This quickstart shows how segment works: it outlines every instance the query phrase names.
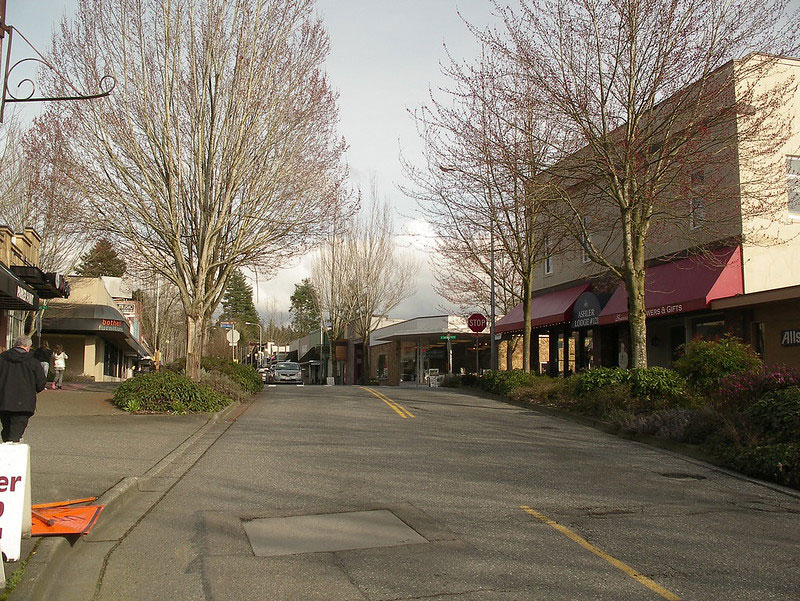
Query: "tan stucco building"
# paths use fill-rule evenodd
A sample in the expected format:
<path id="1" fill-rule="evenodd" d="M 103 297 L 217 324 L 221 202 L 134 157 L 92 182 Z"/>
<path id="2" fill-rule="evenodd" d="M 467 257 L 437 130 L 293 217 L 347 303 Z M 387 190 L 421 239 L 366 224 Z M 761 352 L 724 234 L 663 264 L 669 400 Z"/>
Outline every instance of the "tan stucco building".
<path id="1" fill-rule="evenodd" d="M 729 332 L 750 343 L 768 364 L 783 363 L 800 367 L 800 93 L 795 82 L 800 81 L 800 59 L 754 55 L 722 66 L 705 81 L 718 86 L 714 101 L 729 106 L 733 116 L 710 127 L 703 142 L 708 149 L 682 165 L 668 186 L 658 190 L 659 213 L 654 216 L 647 244 L 646 293 L 648 363 L 669 367 L 682 343 L 695 337 L 713 338 Z M 534 340 L 532 365 L 544 364 L 553 375 L 596 366 L 626 364 L 630 348 L 627 312 L 627 294 L 619 279 L 589 260 L 583 248 L 574 244 L 551 250 L 537 265 L 533 299 Z M 602 186 L 576 178 L 569 191 L 576 205 L 586 207 L 584 217 L 590 237 L 617 263 L 621 255 L 619 231 L 608 225 L 620 216 L 609 203 L 603 203 Z M 520 335 L 523 318 L 519 307 L 498 321 L 497 329 L 506 339 Z M 583 158 L 580 151 L 563 163 L 577 172 Z M 757 112 L 749 103 L 760 96 L 773 99 Z M 546 357 L 542 357 L 538 342 L 541 334 L 550 337 Z M 654 112 L 669 110 L 678 94 L 660 103 Z M 678 93 L 692 95 L 697 83 Z"/>

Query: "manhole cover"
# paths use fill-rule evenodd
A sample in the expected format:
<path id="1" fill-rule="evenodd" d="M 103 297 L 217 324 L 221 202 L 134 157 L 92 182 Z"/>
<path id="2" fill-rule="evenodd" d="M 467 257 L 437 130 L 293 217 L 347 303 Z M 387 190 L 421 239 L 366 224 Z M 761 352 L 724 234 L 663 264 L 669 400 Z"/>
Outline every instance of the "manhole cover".
<path id="1" fill-rule="evenodd" d="M 707 477 L 696 474 L 675 472 L 668 472 L 659 474 L 668 478 L 679 480 L 703 480 Z"/>
<path id="2" fill-rule="evenodd" d="M 388 510 L 374 510 L 357 512 L 276 518 L 265 518 L 255 519 L 244 523 L 244 528 L 255 555 L 260 557 L 346 550 L 424 543 L 429 542 Z"/>

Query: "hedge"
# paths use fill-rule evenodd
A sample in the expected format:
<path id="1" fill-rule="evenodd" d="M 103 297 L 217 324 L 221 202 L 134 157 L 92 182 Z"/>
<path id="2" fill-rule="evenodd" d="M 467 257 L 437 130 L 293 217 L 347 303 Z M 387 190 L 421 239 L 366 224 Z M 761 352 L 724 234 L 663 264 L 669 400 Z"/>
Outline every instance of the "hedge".
<path id="1" fill-rule="evenodd" d="M 142 412 L 175 413 L 179 414 L 192 413 L 215 412 L 230 404 L 231 400 L 208 386 L 194 381 L 178 373 L 168 370 L 141 374 L 122 382 L 116 389 L 112 401 L 118 407 L 130 412 Z"/>

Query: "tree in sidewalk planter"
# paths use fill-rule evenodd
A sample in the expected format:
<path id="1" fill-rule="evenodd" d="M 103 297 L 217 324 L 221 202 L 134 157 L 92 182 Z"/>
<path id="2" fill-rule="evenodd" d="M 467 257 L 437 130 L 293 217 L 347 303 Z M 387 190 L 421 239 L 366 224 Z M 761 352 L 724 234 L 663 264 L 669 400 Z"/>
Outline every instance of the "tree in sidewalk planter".
<path id="1" fill-rule="evenodd" d="M 75 179 L 105 234 L 120 242 L 126 257 L 175 285 L 186 317 L 187 375 L 198 379 L 205 330 L 235 270 L 244 267 L 266 273 L 276 268 L 273 258 L 288 246 L 300 254 L 319 240 L 344 197 L 337 194 L 346 171 L 343 165 L 344 144 L 337 134 L 337 96 L 328 84 L 323 68 L 330 45 L 312 0 L 80 0 L 73 20 L 65 20 L 54 41 L 50 62 L 72 83 L 91 90 L 104 75 L 113 74 L 117 84 L 110 96 L 87 103 L 62 104 L 75 125 L 70 142 Z M 44 87 L 55 96 L 62 92 L 63 81 L 55 77 Z"/>
<path id="2" fill-rule="evenodd" d="M 113 244 L 108 239 L 100 238 L 91 249 L 81 256 L 80 261 L 81 261 L 76 270 L 77 275 L 85 277 L 90 277 L 94 278 L 103 276 L 122 277 L 126 272 L 126 263 L 118 254 L 114 248 Z"/>
<path id="3" fill-rule="evenodd" d="M 545 176 L 553 193 L 551 218 L 580 245 L 583 257 L 616 276 L 627 289 L 633 367 L 646 367 L 645 267 L 655 248 L 667 254 L 688 248 L 706 249 L 709 244 L 732 237 L 763 237 L 762 224 L 774 221 L 785 180 L 784 146 L 790 129 L 781 113 L 796 86 L 782 69 L 779 55 L 792 55 L 797 47 L 797 18 L 785 0 L 533 0 L 512 8 L 496 0 L 495 5 L 505 24 L 501 30 L 488 30 L 479 36 L 549 107 L 548 122 L 563 135 L 551 139 L 554 158 Z M 739 150 L 745 150 L 749 159 L 733 179 L 728 166 L 739 164 Z M 745 217 L 753 232 L 743 232 Z M 752 50 L 770 55 L 747 56 Z"/>
<path id="4" fill-rule="evenodd" d="M 303 337 L 307 335 L 311 332 L 321 327 L 321 318 L 319 306 L 318 294 L 310 278 L 305 278 L 298 284 L 294 284 L 294 291 L 290 298 L 290 308 L 289 310 L 292 315 L 292 320 L 291 327 L 296 337 Z"/>
<path id="5" fill-rule="evenodd" d="M 477 65 L 452 64 L 444 71 L 455 87 L 446 91 L 447 101 L 432 100 L 415 115 L 425 146 L 425 169 L 405 166 L 417 188 L 410 193 L 420 201 L 420 210 L 433 227 L 437 242 L 436 257 L 440 275 L 438 280 L 444 296 L 461 300 L 472 298 L 490 308 L 490 288 L 493 257 L 500 312 L 505 313 L 521 301 L 523 308 L 523 371 L 530 372 L 531 308 L 536 266 L 546 251 L 554 251 L 558 245 L 557 230 L 548 230 L 543 203 L 551 196 L 540 176 L 550 161 L 550 135 L 555 132 L 546 119 L 546 108 L 538 94 L 504 65 L 502 56 L 487 47 Z"/>

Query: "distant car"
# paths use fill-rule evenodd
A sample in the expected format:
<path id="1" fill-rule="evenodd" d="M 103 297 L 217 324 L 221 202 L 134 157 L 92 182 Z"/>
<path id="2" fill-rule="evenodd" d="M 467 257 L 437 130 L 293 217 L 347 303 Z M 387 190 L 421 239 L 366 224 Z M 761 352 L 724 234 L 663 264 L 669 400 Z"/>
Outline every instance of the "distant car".
<path id="1" fill-rule="evenodd" d="M 298 363 L 290 362 L 279 362 L 274 365 L 269 373 L 269 380 L 274 383 L 287 382 L 295 382 L 299 383 L 302 381 L 302 377 L 300 367 Z"/>
<path id="2" fill-rule="evenodd" d="M 267 382 L 270 370 L 270 368 L 265 366 L 266 367 L 261 367 L 257 369 L 257 371 L 260 376 L 262 380 L 262 382 Z"/>

